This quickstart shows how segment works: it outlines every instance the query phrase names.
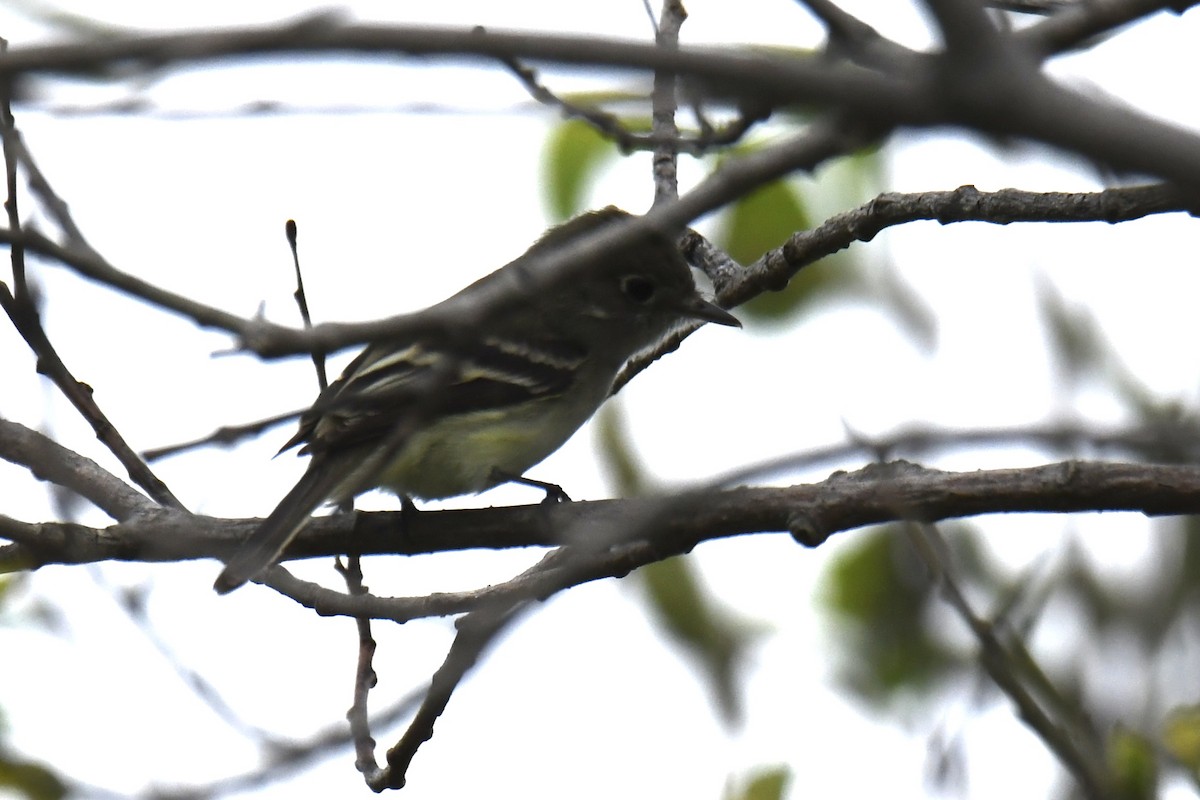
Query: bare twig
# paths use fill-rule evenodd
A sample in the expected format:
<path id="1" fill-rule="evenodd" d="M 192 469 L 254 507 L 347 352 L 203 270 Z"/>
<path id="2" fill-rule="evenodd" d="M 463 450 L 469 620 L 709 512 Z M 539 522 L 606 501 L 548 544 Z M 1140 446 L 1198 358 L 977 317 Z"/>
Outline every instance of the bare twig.
<path id="1" fill-rule="evenodd" d="M 14 128 L 11 132 L 12 147 L 19 164 L 23 166 L 28 177 L 28 184 L 30 189 L 63 232 L 69 247 L 86 252 L 95 252 L 74 220 L 68 205 L 54 190 L 26 145 L 20 131 Z"/>
<path id="2" fill-rule="evenodd" d="M 740 304 L 765 291 L 784 288 L 796 271 L 857 241 L 868 242 L 887 227 L 919 220 L 935 220 L 942 224 L 976 220 L 1004 225 L 1016 222 L 1120 222 L 1157 214 L 1182 212 L 1195 215 L 1200 206 L 1195 199 L 1163 183 L 1078 193 L 1030 192 L 1016 189 L 982 192 L 969 185 L 954 190 L 913 193 L 885 193 L 857 208 L 833 216 L 814 229 L 795 234 L 783 247 L 769 252 L 725 284 L 718 285 L 720 301 L 732 307 Z"/>
<path id="3" fill-rule="evenodd" d="M 1108 0 L 1104 2 L 1072 2 L 1045 19 L 1013 35 L 1030 53 L 1042 57 L 1068 52 L 1097 37 L 1116 32 L 1119 28 L 1164 10 L 1181 13 L 1195 3 L 1174 0 Z"/>
<path id="4" fill-rule="evenodd" d="M 486 32 L 443 28 L 350 24 L 325 16 L 283 26 L 129 37 L 121 35 L 94 42 L 26 48 L 0 58 L 0 77 L 14 78 L 35 72 L 114 74 L 234 56 L 286 53 L 407 53 L 526 59 L 674 72 L 707 82 L 719 95 L 765 99 L 780 105 L 808 104 L 837 109 L 883 129 L 898 125 L 963 125 L 996 134 L 1024 136 L 1069 149 L 1116 167 L 1165 176 L 1195 190 L 1200 184 L 1200 151 L 1194 134 L 1144 114 L 1086 98 L 1052 84 L 1029 66 L 1036 60 L 1016 58 L 1019 52 L 987 25 L 980 6 L 966 13 L 961 7 L 975 4 L 929 0 L 952 41 L 965 43 L 953 51 L 970 56 L 988 71 L 977 74 L 989 84 L 977 84 L 951 69 L 942 74 L 952 82 L 928 80 L 936 57 L 915 58 L 901 71 L 867 70 L 824 60 L 697 48 L 670 51 L 635 43 L 580 36 Z M 973 34 L 985 35 L 998 58 L 1027 66 L 1013 71 L 998 63 L 988 65 L 981 50 L 971 51 Z M 1179 11 L 1194 5 L 1196 0 L 1155 3 Z"/>
<path id="5" fill-rule="evenodd" d="M 315 762 L 344 747 L 353 744 L 352 734 L 344 723 L 337 723 L 302 740 L 288 743 L 270 742 L 266 748 L 266 758 L 261 766 L 202 785 L 157 787 L 146 795 L 146 800 L 191 800 L 226 796 L 260 787 L 286 778 L 309 767 Z M 375 721 L 380 728 L 389 728 L 410 715 L 422 696 L 423 692 L 413 691 L 376 714 Z M 80 795 L 88 797 L 98 796 L 92 791 L 81 791 Z M 127 800 L 127 795 L 121 794 L 120 799 Z"/>
<path id="6" fill-rule="evenodd" d="M 303 326 L 307 331 L 312 328 L 312 320 L 308 305 L 298 253 L 297 235 L 298 235 L 297 225 L 294 220 L 288 219 L 285 225 L 285 232 L 293 260 L 296 282 L 296 288 L 293 295 L 301 315 Z M 311 354 L 319 389 L 323 391 L 328 387 L 328 383 L 325 364 L 325 353 L 319 350 L 314 349 Z"/>
<path id="7" fill-rule="evenodd" d="M 95 462 L 58 444 L 46 436 L 18 423 L 0 419 L 0 458 L 27 468 L 36 476 L 68 489 L 85 498 L 113 518 L 120 521 L 130 521 L 153 513 L 158 508 L 152 501 L 123 482 Z"/>
<path id="8" fill-rule="evenodd" d="M 167 507 L 182 509 L 182 505 L 169 489 L 127 443 L 95 401 L 90 387 L 76 379 L 59 356 L 49 339 L 41 322 L 38 306 L 27 282 L 24 245 L 17 241 L 12 243 L 11 252 L 15 290 L 11 295 L 6 285 L 0 283 L 0 305 L 38 359 L 38 371 L 52 381 L 95 431 L 97 437 L 117 458 L 125 468 L 132 480 L 158 502 Z M 7 194 L 5 202 L 9 230 L 20 237 L 23 231 L 18 205 L 17 186 L 18 145 L 8 89 L 9 84 L 0 85 L 0 137 L 3 141 Z M 7 47 L 7 43 L 0 39 L 0 53 Z"/>
<path id="9" fill-rule="evenodd" d="M 355 765 L 369 785 L 378 780 L 381 770 L 374 756 L 375 740 L 371 735 L 368 713 L 368 699 L 370 691 L 377 684 L 377 675 L 373 667 L 373 661 L 376 645 L 371 629 L 371 619 L 367 616 L 357 616 L 355 620 L 358 637 L 358 655 L 354 683 L 352 704 L 347 713 L 356 756 Z M 355 597 L 368 596 L 368 590 L 363 581 L 360 556 L 351 554 L 344 566 L 339 559 L 337 566 L 346 583 L 348 594 Z"/>
<path id="10" fill-rule="evenodd" d="M 146 603 L 148 591 L 145 587 L 127 588 L 111 584 L 98 569 L 89 569 L 91 577 L 103 591 L 110 595 L 129 621 L 198 700 L 206 706 L 230 728 L 248 739 L 268 748 L 284 747 L 283 743 L 277 736 L 245 720 L 225 698 L 219 689 L 203 675 L 185 663 L 159 632 L 147 611 Z"/>
<path id="11" fill-rule="evenodd" d="M 228 446 L 237 443 L 246 438 L 256 436 L 269 429 L 298 419 L 303 411 L 292 411 L 249 423 L 237 425 L 222 426 L 208 435 L 189 441 L 147 450 L 142 453 L 143 458 L 150 462 L 194 449 L 214 445 Z"/>
<path id="12" fill-rule="evenodd" d="M 512 623 L 527 606 L 522 597 L 516 599 L 492 596 L 456 622 L 457 633 L 442 664 L 433 676 L 427 693 L 411 723 L 398 742 L 387 752 L 387 767 L 367 782 L 376 792 L 386 788 L 400 788 L 405 785 L 407 769 L 420 746 L 432 737 L 434 725 L 447 706 L 452 695 L 486 648 L 502 630 Z M 557 568 L 577 556 L 573 549 L 564 547 L 546 555 L 536 564 L 516 577 L 514 581 L 528 580 Z"/>
<path id="13" fill-rule="evenodd" d="M 858 63 L 873 69 L 888 70 L 907 68 L 919 63 L 923 55 L 884 37 L 871 26 L 845 11 L 832 0 L 799 0 L 825 27 L 828 33 L 827 52 L 833 56 L 847 56 Z"/>
<path id="14" fill-rule="evenodd" d="M 1071 729 L 1050 716 L 1025 684 L 1020 667 L 1022 660 L 1012 653 L 999 636 L 995 627 L 975 613 L 959 585 L 947 560 L 945 543 L 933 524 L 910 522 L 904 527 L 916 551 L 926 566 L 946 602 L 967 625 L 980 646 L 982 664 L 995 683 L 1016 706 L 1021 717 L 1077 780 L 1084 795 L 1092 800 L 1103 800 L 1111 796 L 1111 780 L 1104 765 L 1104 760 L 1096 732 Z"/>
<path id="15" fill-rule="evenodd" d="M 1079 0 L 986 0 L 986 6 L 998 10 L 1019 13 L 1042 15 L 1051 15 L 1072 7 L 1088 4 Z"/>
<path id="16" fill-rule="evenodd" d="M 677 103 L 676 92 L 677 80 L 674 73 L 658 69 L 654 75 L 654 86 L 652 96 L 652 130 L 661 140 L 654 150 L 652 160 L 653 183 L 655 191 L 653 205 L 657 206 L 679 197 L 677 168 L 678 149 L 670 143 L 679 138 L 679 129 L 676 120 Z M 680 0 L 664 0 L 655 37 L 657 47 L 669 50 L 679 50 L 679 33 L 687 14 Z"/>
<path id="17" fill-rule="evenodd" d="M 559 109 L 564 116 L 586 122 L 602 135 L 612 140 L 621 152 L 626 153 L 642 150 L 651 150 L 664 145 L 674 146 L 680 153 L 699 155 L 737 142 L 756 124 L 767 117 L 766 109 L 759 113 L 744 112 L 721 126 L 713 127 L 701 119 L 701 129 L 698 134 L 685 135 L 677 131 L 669 137 L 657 132 L 641 133 L 631 130 L 623 124 L 618 116 L 598 108 L 577 103 L 555 93 L 539 80 L 535 70 L 514 58 L 501 61 L 522 83 L 531 96 L 540 103 Z"/>

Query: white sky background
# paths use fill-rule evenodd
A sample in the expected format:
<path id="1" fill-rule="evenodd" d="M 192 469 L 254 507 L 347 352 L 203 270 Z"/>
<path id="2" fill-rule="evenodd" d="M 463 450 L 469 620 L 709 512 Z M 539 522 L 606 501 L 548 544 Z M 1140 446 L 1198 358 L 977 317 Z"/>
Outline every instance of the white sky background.
<path id="1" fill-rule="evenodd" d="M 17 108 L 17 121 L 32 151 L 94 246 L 125 271 L 235 312 L 296 321 L 283 220 L 297 219 L 310 304 L 318 320 L 369 319 L 429 305 L 520 253 L 546 225 L 538 182 L 541 143 L 554 113 L 534 107 L 513 79 L 496 69 L 439 61 L 420 66 L 319 62 L 195 69 L 134 92 L 126 85 L 59 84 L 52 98 L 85 106 L 131 94 L 197 117 L 53 115 Z M 843 438 L 843 425 L 879 435 L 912 420 L 967 427 L 1074 417 L 1117 422 L 1115 407 L 1099 392 L 1059 398 L 1031 293 L 1035 275 L 1051 278 L 1070 300 L 1094 307 L 1120 353 L 1154 390 L 1193 405 L 1200 380 L 1194 355 L 1176 345 L 1196 342 L 1193 222 L 1178 216 L 1119 226 L 906 225 L 862 246 L 887 269 L 896 269 L 940 316 L 939 347 L 931 359 L 876 313 L 847 305 L 815 316 L 785 335 L 705 329 L 621 392 L 622 408 L 650 472 L 670 486 Z M 414 761 L 403 797 L 718 797 L 729 776 L 779 761 L 794 768 L 792 795 L 924 797 L 925 739 L 873 722 L 830 690 L 828 646 L 811 604 L 814 584 L 839 542 L 808 552 L 781 535 L 707 544 L 698 551 L 705 577 L 724 602 L 777 629 L 756 652 L 748 676 L 746 725 L 732 735 L 717 722 L 701 681 L 646 621 L 630 582 L 604 581 L 564 593 L 529 616 L 500 642 L 459 692 Z M 45 596 L 63 611 L 58 636 L 20 625 L 0 630 L 0 703 L 16 746 L 79 779 L 129 793 L 151 782 L 191 784 L 254 766 L 255 751 L 199 703 L 128 623 L 105 586 L 152 586 L 150 616 L 181 659 L 215 683 L 245 719 L 300 738 L 343 717 L 350 700 L 356 637 L 350 620 L 320 619 L 258 586 L 219 599 L 211 590 L 215 562 L 43 569 L 31 578 L 24 607 Z M 135 448 L 154 447 L 309 403 L 316 390 L 304 360 L 264 365 L 245 357 L 210 358 L 229 340 L 38 263 L 32 270 L 48 296 L 47 325 L 61 354 Z M 909 137 L 890 153 L 888 188 L 908 191 L 958 187 L 1084 190 L 1098 187 L 1087 170 L 1030 147 L 998 155 L 975 140 L 948 134 Z M 1149 24 L 1094 55 L 1058 65 L 1152 112 L 1200 125 L 1194 98 L 1161 75 L 1194 75 L 1195 16 Z M 277 431 L 235 451 L 205 450 L 159 463 L 155 468 L 191 510 L 217 515 L 265 515 L 301 472 L 302 459 L 270 457 L 289 433 Z M 360 19 L 585 32 L 648 39 L 651 31 L 640 0 L 617 3 L 356 3 Z M 15 333 L 0 330 L 0 415 L 35 427 L 51 425 L 60 441 L 117 469 L 74 412 L 34 375 L 32 358 Z M 692 1 L 684 42 L 815 44 L 819 31 L 794 3 Z M 376 591 L 400 595 L 468 588 L 505 579 L 533 560 L 534 553 L 501 553 L 368 561 L 367 582 Z M 1049 760 L 1003 707 L 966 726 L 970 743 L 994 736 L 1004 756 L 971 761 L 975 797 L 1046 793 Z M 427 681 L 451 640 L 450 623 L 436 621 L 377 627 L 377 705 Z M 160 29 L 267 22 L 298 14 L 295 3 L 108 3 L 105 21 Z M 577 499 L 610 496 L 587 428 L 530 475 L 560 483 Z M 298 780 L 270 785 L 260 797 L 367 796 L 348 750 Z M 1018 568 L 1040 552 L 1061 521 L 1008 520 L 989 526 L 997 549 Z M 1128 564 L 1142 551 L 1136 518 L 1115 514 L 1088 528 L 1087 542 L 1105 563 Z M 632 158 L 595 191 L 593 205 L 648 206 L 652 190 L 646 155 Z M 42 487 L 21 471 L 0 463 L 4 513 L 33 522 L 54 517 Z M 923 46 L 927 36 L 911 7 L 844 2 L 886 34 Z M 242 116 L 225 113 L 260 99 L 314 110 L 355 105 L 378 113 Z M 946 463 L 966 469 L 1034 462 L 1038 456 L 1008 452 L 966 454 Z M 41 35 L 18 17 L 0 10 L 3 35 L 17 47 Z M 530 502 L 538 495 L 517 487 L 456 504 Z M 428 102 L 462 109 L 462 114 L 386 113 Z M 327 562 L 298 566 L 302 577 L 332 579 Z M 379 731 L 380 757 L 396 732 Z M 685 161 L 683 179 L 695 181 L 701 171 Z"/>

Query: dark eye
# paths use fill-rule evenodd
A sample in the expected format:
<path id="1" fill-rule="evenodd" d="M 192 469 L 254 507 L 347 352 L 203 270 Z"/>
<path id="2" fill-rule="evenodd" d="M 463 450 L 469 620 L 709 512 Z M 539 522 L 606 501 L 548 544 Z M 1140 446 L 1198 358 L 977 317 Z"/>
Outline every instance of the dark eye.
<path id="1" fill-rule="evenodd" d="M 653 297 L 656 287 L 653 281 L 643 276 L 632 275 L 622 278 L 620 286 L 622 293 L 636 303 L 643 304 L 647 302 Z"/>

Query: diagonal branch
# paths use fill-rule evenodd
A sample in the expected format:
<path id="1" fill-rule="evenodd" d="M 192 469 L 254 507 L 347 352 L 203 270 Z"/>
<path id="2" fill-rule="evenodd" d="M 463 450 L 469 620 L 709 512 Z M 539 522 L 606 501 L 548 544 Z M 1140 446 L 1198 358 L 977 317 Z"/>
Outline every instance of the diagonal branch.
<path id="1" fill-rule="evenodd" d="M 1015 189 L 982 192 L 969 185 L 954 190 L 912 193 L 884 193 L 859 207 L 833 216 L 812 230 L 796 233 L 785 245 L 767 253 L 728 282 L 719 294 L 721 301 L 729 306 L 739 305 L 766 291 L 782 289 L 800 269 L 857 242 L 868 242 L 888 227 L 926 219 L 945 224 L 974 221 L 1004 225 L 1016 222 L 1121 222 L 1166 213 L 1200 214 L 1200 203 L 1167 184 L 1152 184 L 1081 193 L 1033 192 Z M 691 239 L 689 247 L 700 243 Z"/>
<path id="2" fill-rule="evenodd" d="M 946 551 L 945 543 L 935 525 L 911 522 L 904 526 L 911 544 L 929 571 L 932 581 L 940 590 L 944 600 L 967 626 L 980 646 L 980 659 L 984 668 L 995 683 L 1015 705 L 1021 717 L 1077 780 L 1084 796 L 1092 800 L 1104 800 L 1113 796 L 1111 789 L 1112 781 L 1105 768 L 1103 755 L 1090 731 L 1079 731 L 1058 720 L 1048 712 L 1029 689 L 1017 666 L 1023 660 L 1002 640 L 993 624 L 976 614 L 958 583 L 951 566 L 943 555 Z"/>
<path id="3" fill-rule="evenodd" d="M 0 459 L 26 467 L 37 477 L 68 489 L 85 498 L 118 521 L 130 521 L 144 517 L 158 509 L 156 504 L 114 476 L 94 461 L 58 444 L 46 436 L 18 423 L 0 419 Z"/>

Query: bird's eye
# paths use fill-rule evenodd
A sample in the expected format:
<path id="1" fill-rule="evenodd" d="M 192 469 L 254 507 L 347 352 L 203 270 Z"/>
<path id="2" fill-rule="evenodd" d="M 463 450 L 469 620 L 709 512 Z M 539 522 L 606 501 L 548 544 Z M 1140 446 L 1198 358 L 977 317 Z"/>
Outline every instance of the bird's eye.
<path id="1" fill-rule="evenodd" d="M 623 294 L 635 302 L 641 304 L 648 302 L 654 295 L 656 287 L 653 281 L 643 276 L 630 275 L 624 277 L 621 281 L 620 287 Z"/>

